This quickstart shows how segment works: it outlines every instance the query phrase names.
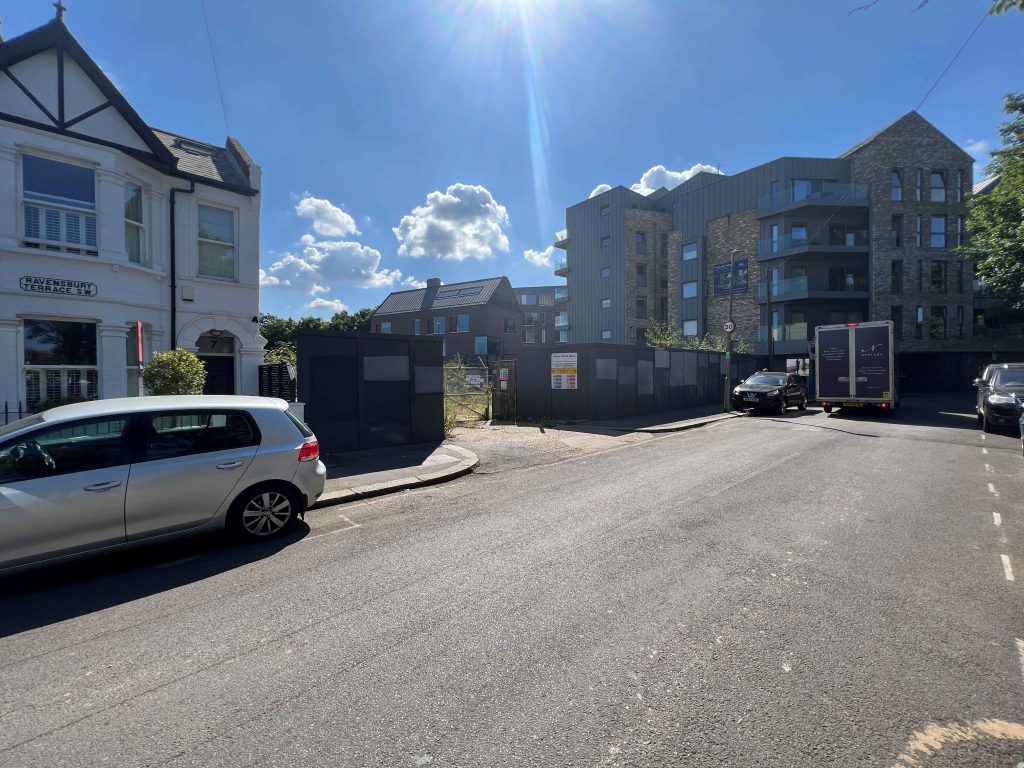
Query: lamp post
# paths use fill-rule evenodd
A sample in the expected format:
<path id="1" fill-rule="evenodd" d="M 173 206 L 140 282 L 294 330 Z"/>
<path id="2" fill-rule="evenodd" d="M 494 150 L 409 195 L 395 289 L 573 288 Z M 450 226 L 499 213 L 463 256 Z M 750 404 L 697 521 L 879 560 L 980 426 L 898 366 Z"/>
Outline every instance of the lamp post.
<path id="1" fill-rule="evenodd" d="M 729 305 L 727 321 L 725 325 L 726 339 L 726 348 L 725 353 L 726 367 L 723 403 L 725 411 L 731 411 L 731 363 L 732 337 L 735 326 L 733 318 L 734 283 L 734 271 L 738 249 L 734 249 L 731 253 L 728 288 L 729 292 Z"/>

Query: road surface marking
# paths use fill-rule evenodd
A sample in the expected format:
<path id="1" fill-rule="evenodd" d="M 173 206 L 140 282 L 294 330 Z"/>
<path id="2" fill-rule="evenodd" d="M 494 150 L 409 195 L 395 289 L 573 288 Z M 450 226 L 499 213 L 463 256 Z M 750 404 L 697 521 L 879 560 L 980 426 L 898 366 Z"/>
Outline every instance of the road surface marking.
<path id="1" fill-rule="evenodd" d="M 966 723 L 951 722 L 941 725 L 933 722 L 921 730 L 915 732 L 903 751 L 897 758 L 892 768 L 921 768 L 947 744 L 981 741 L 987 739 L 1008 742 L 1024 742 L 1024 724 L 995 719 L 987 719 Z"/>
<path id="2" fill-rule="evenodd" d="M 988 449 L 983 447 L 982 450 L 983 454 L 986 455 L 988 454 Z"/>
<path id="3" fill-rule="evenodd" d="M 986 440 L 986 436 L 983 434 L 982 436 L 981 434 L 981 439 L 984 440 Z"/>
<path id="4" fill-rule="evenodd" d="M 1006 580 L 1011 581 L 1015 581 L 1014 575 L 1010 559 L 1007 555 L 1003 554 L 1001 556 L 1004 572 Z"/>
<path id="5" fill-rule="evenodd" d="M 1001 525 L 1001 517 L 1000 513 L 993 511 L 992 516 L 993 514 L 993 519 L 994 523 L 997 527 Z"/>
<path id="6" fill-rule="evenodd" d="M 1021 670 L 1022 678 L 1024 678 L 1024 640 L 1017 638 L 1016 642 Z"/>
<path id="7" fill-rule="evenodd" d="M 988 484 L 988 488 L 989 492 L 998 498 L 999 497 L 999 493 L 998 492 L 995 488 L 993 484 L 994 483 L 989 482 Z"/>
<path id="8" fill-rule="evenodd" d="M 991 472 L 993 471 L 991 465 L 987 463 L 985 463 L 985 469 L 987 472 Z"/>

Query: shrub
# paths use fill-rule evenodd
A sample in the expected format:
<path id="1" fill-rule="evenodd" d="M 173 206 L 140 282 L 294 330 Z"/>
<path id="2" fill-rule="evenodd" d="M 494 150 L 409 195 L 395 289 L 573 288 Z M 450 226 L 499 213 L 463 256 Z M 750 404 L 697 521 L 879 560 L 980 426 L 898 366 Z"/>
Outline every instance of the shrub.
<path id="1" fill-rule="evenodd" d="M 190 395 L 202 394 L 206 376 L 205 366 L 195 354 L 187 350 L 179 348 L 166 352 L 156 353 L 143 369 L 143 382 L 151 395 Z"/>

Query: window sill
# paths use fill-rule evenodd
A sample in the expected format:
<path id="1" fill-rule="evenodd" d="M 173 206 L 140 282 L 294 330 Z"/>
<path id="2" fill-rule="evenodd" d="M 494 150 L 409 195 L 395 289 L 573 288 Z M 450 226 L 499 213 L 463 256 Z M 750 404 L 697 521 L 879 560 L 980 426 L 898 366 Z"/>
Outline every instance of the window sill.
<path id="1" fill-rule="evenodd" d="M 236 278 L 227 278 L 211 276 L 196 275 L 189 279 L 200 281 L 222 284 L 240 284 L 240 281 Z"/>
<path id="2" fill-rule="evenodd" d="M 149 266 L 103 256 L 104 255 L 93 256 L 32 248 L 21 246 L 16 246 L 12 248 L 4 248 L 5 251 L 36 257 L 44 256 L 62 260 L 67 260 L 91 264 L 98 264 L 114 266 L 136 270 L 162 277 L 166 276 L 165 272 Z"/>

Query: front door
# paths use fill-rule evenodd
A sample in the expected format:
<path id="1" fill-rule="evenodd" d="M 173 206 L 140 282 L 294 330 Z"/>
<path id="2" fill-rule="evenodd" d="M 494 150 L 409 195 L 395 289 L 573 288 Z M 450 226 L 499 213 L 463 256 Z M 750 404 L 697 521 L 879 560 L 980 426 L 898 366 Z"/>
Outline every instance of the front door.
<path id="1" fill-rule="evenodd" d="M 129 472 L 127 430 L 128 416 L 118 416 L 68 422 L 36 430 L 0 443 L 0 560 L 0 567 L 117 544 L 125 541 L 124 508 Z"/>
<path id="2" fill-rule="evenodd" d="M 235 394 L 235 368 L 233 356 L 207 356 L 199 355 L 200 359 L 204 364 L 207 374 L 203 394 L 210 395 Z"/>
<path id="3" fill-rule="evenodd" d="M 124 514 L 126 532 L 129 540 L 197 526 L 211 519 L 235 488 L 255 456 L 259 443 L 259 433 L 251 417 L 243 411 L 208 409 L 183 410 L 142 414 L 140 430 L 140 454 L 133 465 Z"/>

